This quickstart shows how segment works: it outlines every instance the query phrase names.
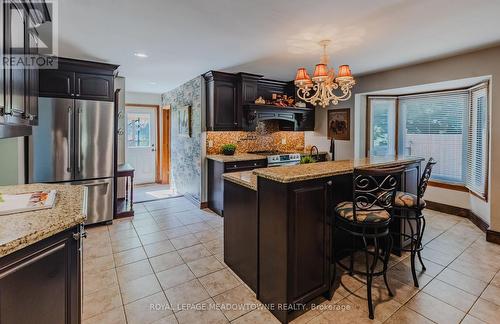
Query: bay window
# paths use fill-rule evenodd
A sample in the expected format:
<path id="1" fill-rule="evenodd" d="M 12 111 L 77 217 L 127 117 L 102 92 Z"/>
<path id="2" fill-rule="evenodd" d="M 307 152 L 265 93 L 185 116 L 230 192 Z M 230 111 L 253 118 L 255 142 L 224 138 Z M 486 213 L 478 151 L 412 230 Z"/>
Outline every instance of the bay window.
<path id="1" fill-rule="evenodd" d="M 382 97 L 372 96 L 368 97 L 367 155 L 374 156 L 387 156 L 396 154 L 403 155 L 420 156 L 425 158 L 434 157 L 438 162 L 433 171 L 432 180 L 464 185 L 473 192 L 481 197 L 486 198 L 488 163 L 488 132 L 488 85 L 485 83 L 469 89 L 416 94 L 393 97 Z"/>

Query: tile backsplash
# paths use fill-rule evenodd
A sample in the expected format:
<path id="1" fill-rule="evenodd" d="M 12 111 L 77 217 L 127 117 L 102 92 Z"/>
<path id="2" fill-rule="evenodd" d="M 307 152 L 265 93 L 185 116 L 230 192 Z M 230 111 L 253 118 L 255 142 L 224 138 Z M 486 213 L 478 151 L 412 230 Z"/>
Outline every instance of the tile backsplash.
<path id="1" fill-rule="evenodd" d="M 255 151 L 274 150 L 284 152 L 303 151 L 305 143 L 304 136 L 304 132 L 296 131 L 279 131 L 277 124 L 270 122 L 260 123 L 255 131 L 250 132 L 242 131 L 211 131 L 207 132 L 207 141 L 206 139 L 207 154 L 217 154 L 221 153 L 221 147 L 225 144 L 234 144 L 237 146 L 236 153 L 243 153 Z M 212 145 L 210 148 L 210 142 Z"/>

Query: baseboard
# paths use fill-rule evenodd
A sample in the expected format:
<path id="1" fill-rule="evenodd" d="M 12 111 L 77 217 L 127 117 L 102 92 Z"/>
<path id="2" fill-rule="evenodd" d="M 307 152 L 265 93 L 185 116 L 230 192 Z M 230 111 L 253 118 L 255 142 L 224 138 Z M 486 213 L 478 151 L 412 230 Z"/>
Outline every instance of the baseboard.
<path id="1" fill-rule="evenodd" d="M 468 209 L 463 208 L 426 200 L 427 208 L 433 210 L 445 213 L 467 218 L 473 223 L 480 229 L 488 235 L 488 231 L 489 225 L 481 218 Z M 495 232 L 493 233 L 497 233 L 499 242 L 500 242 L 500 233 Z"/>
<path id="2" fill-rule="evenodd" d="M 468 209 L 463 208 L 449 205 L 431 201 L 426 201 L 426 208 L 441 212 L 455 215 L 463 217 L 469 218 L 470 210 Z"/>
<path id="3" fill-rule="evenodd" d="M 200 209 L 203 209 L 208 208 L 208 202 L 202 202 L 200 205 Z"/>
<path id="4" fill-rule="evenodd" d="M 477 227 L 483 231 L 483 232 L 488 233 L 489 224 L 488 224 L 481 218 L 475 214 L 471 211 L 470 210 L 469 220 L 474 223 Z M 496 233 L 499 234 L 500 236 L 500 233 Z"/>
<path id="5" fill-rule="evenodd" d="M 488 229 L 486 232 L 486 240 L 493 243 L 500 244 L 500 232 L 496 231 L 495 231 Z"/>
<path id="6" fill-rule="evenodd" d="M 192 203 L 199 208 L 200 208 L 201 204 L 199 200 L 192 195 L 188 193 L 185 193 L 183 194 L 185 198 L 186 198 Z"/>

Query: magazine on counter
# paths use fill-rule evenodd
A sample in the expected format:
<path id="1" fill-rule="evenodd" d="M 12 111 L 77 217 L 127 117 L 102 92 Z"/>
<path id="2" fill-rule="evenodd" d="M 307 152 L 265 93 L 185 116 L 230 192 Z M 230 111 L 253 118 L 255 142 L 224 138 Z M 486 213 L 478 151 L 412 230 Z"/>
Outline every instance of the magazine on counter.
<path id="1" fill-rule="evenodd" d="M 0 215 L 6 215 L 16 213 L 52 208 L 55 203 L 56 194 L 56 190 L 52 190 L 48 191 L 37 191 L 15 194 L 8 194 L 0 193 Z"/>

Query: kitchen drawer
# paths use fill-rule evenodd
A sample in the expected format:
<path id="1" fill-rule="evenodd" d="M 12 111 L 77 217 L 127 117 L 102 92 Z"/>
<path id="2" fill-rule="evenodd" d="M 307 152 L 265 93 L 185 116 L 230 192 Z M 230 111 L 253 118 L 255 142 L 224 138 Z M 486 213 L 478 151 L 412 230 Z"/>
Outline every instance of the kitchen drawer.
<path id="1" fill-rule="evenodd" d="M 260 160 L 242 161 L 232 162 L 228 162 L 224 163 L 224 172 L 234 172 L 247 170 L 257 168 L 262 168 L 267 166 L 267 161 L 266 159 L 262 159 Z"/>

